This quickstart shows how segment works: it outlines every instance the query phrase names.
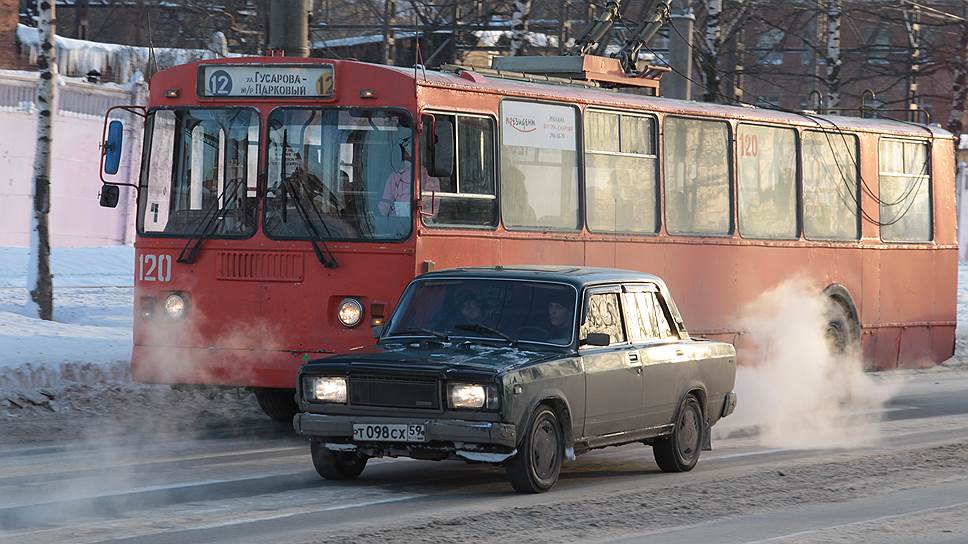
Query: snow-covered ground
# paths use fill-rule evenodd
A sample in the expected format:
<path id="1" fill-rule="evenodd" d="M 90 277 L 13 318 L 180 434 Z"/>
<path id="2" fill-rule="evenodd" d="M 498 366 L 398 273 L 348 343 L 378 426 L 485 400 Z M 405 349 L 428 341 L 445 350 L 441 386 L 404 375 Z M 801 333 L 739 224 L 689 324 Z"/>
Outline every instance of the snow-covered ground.
<path id="1" fill-rule="evenodd" d="M 64 381 L 121 380 L 126 379 L 131 350 L 133 267 L 134 249 L 129 246 L 53 249 L 51 263 L 54 276 L 54 322 L 45 322 L 25 310 L 28 252 L 27 248 L 0 248 L 0 387 L 39 387 L 57 384 Z"/>

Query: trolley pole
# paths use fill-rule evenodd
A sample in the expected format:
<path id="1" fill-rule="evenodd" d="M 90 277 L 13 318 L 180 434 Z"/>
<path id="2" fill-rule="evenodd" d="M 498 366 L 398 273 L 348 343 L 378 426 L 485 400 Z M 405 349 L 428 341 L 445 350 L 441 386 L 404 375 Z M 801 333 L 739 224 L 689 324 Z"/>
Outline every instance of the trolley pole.
<path id="1" fill-rule="evenodd" d="M 55 111 L 57 85 L 55 6 L 54 1 L 38 0 L 39 21 L 38 26 L 40 48 L 37 63 L 40 70 L 37 99 L 37 141 L 35 154 L 33 178 L 33 210 L 30 234 L 31 242 L 28 273 L 30 294 L 28 305 L 36 308 L 39 317 L 44 320 L 53 320 L 53 306 L 52 277 L 50 267 L 50 251 L 49 224 L 52 121 Z"/>
<path id="2" fill-rule="evenodd" d="M 308 38 L 308 18 L 309 8 L 307 0 L 273 0 L 270 4 L 269 34 L 268 49 L 275 51 L 282 50 L 286 56 L 307 57 L 309 53 Z"/>

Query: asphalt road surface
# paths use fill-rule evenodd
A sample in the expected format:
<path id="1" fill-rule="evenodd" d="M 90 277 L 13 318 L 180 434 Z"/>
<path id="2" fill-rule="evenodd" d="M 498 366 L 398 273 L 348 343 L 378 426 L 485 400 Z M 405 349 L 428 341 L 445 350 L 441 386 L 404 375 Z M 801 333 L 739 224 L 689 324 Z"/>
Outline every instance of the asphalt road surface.
<path id="1" fill-rule="evenodd" d="M 869 543 L 968 543 L 968 375 L 963 370 L 896 377 L 903 382 L 891 401 L 849 431 L 873 438 L 856 448 L 833 449 L 820 442 L 808 450 L 763 446 L 755 433 L 723 429 L 694 472 L 664 475 L 655 467 L 649 447 L 634 445 L 598 450 L 565 465 L 559 485 L 549 493 L 528 496 L 513 493 L 501 468 L 447 461 L 373 460 L 359 480 L 349 483 L 325 482 L 312 469 L 306 441 L 267 421 L 241 427 L 184 432 L 100 433 L 96 427 L 62 442 L 53 437 L 29 444 L 0 441 L 0 542 L 32 543 L 79 542 L 178 543 L 189 542 L 533 542 L 766 543 L 859 542 Z"/>

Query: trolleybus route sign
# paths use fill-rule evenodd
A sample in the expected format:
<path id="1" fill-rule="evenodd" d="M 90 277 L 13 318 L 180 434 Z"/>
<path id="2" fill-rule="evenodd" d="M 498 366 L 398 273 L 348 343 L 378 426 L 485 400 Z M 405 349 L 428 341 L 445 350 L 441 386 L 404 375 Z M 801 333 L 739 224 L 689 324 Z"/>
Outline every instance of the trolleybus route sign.
<path id="1" fill-rule="evenodd" d="M 334 86 L 334 70 L 332 64 L 283 66 L 237 65 L 220 65 L 200 65 L 198 75 L 197 92 L 201 97 L 237 98 L 260 97 L 283 98 L 290 97 L 295 98 L 307 97 L 318 98 L 332 97 Z"/>

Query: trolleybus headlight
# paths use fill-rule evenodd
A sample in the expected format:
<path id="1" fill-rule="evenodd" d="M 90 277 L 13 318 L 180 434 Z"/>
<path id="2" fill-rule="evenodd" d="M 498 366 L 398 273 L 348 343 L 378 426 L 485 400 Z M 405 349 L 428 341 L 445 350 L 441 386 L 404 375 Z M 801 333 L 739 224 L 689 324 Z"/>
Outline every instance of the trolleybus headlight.
<path id="1" fill-rule="evenodd" d="M 338 307 L 338 319 L 345 327 L 353 327 L 361 322 L 363 315 L 363 306 L 359 301 L 353 298 L 345 298 L 340 303 Z"/>
<path id="2" fill-rule="evenodd" d="M 312 384 L 312 390 L 313 398 L 318 401 L 337 403 L 346 403 L 347 394 L 346 379 L 342 377 L 318 377 L 313 379 Z"/>
<path id="3" fill-rule="evenodd" d="M 178 293 L 172 293 L 165 298 L 163 306 L 165 313 L 169 318 L 176 319 L 183 317 L 187 311 L 187 302 L 184 296 Z"/>
<path id="4" fill-rule="evenodd" d="M 484 407 L 486 398 L 486 393 L 484 385 L 472 384 L 449 384 L 449 399 L 451 408 L 466 409 L 479 409 Z"/>

